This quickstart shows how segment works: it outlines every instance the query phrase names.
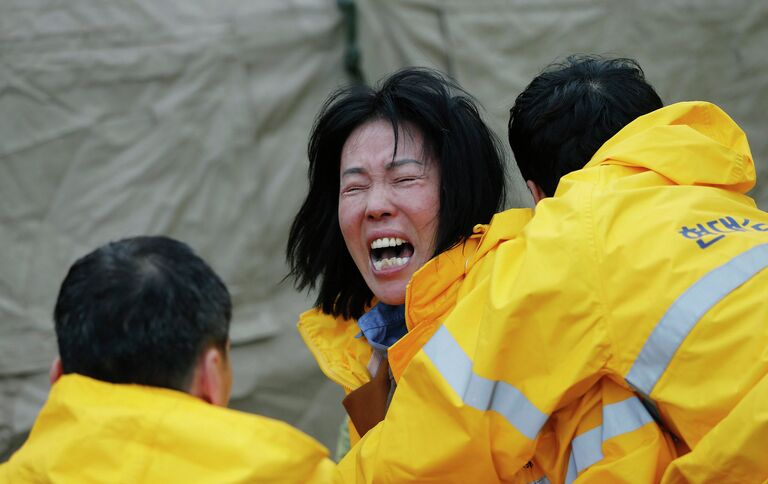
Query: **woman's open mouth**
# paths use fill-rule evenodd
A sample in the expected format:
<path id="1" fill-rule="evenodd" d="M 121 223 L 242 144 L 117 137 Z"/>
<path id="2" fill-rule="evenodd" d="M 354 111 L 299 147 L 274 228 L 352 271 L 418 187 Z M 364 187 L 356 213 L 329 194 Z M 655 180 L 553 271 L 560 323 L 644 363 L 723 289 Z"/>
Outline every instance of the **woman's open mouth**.
<path id="1" fill-rule="evenodd" d="M 370 257 L 373 265 L 376 271 L 380 271 L 384 269 L 403 266 L 407 264 L 414 252 L 414 247 L 407 241 L 403 239 L 395 237 L 389 238 L 385 237 L 373 240 L 370 245 Z"/>

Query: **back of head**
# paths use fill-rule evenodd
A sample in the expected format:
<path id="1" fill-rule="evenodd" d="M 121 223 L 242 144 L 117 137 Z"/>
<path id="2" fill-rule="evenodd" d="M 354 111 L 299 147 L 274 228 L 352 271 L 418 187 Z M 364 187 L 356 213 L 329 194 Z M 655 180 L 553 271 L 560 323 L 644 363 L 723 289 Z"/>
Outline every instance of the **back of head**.
<path id="1" fill-rule="evenodd" d="M 373 296 L 355 265 L 345 245 L 338 222 L 339 168 L 342 149 L 349 135 L 358 127 L 370 121 L 380 119 L 391 122 L 396 141 L 400 128 L 412 127 L 421 131 L 425 149 L 439 162 L 440 182 L 440 201 L 436 253 L 446 250 L 470 235 L 475 224 L 488 222 L 504 202 L 506 177 L 503 153 L 495 136 L 483 121 L 474 100 L 453 81 L 434 70 L 414 67 L 394 72 L 375 87 L 356 85 L 336 91 L 327 99 L 316 120 L 309 140 L 309 192 L 292 225 L 287 248 L 287 257 L 299 288 L 313 288 L 320 279 L 317 303 L 326 313 L 348 317 L 359 317 Z"/>
<path id="2" fill-rule="evenodd" d="M 54 312 L 54 317 L 61 361 L 64 373 L 77 373 L 99 380 L 115 383 L 132 383 L 186 391 L 198 356 L 207 346 L 214 345 L 226 351 L 231 313 L 231 302 L 227 288 L 210 267 L 185 244 L 166 237 L 134 237 L 104 245 L 75 262 L 62 284 Z"/>
<path id="3" fill-rule="evenodd" d="M 553 195 L 561 177 L 584 167 L 601 145 L 634 119 L 662 107 L 663 103 L 651 85 L 646 82 L 643 71 L 635 60 L 623 58 L 603 58 L 596 56 L 570 56 L 563 62 L 552 64 L 534 79 L 517 98 L 510 112 L 509 131 L 509 142 L 523 178 L 537 183 L 547 195 Z"/>

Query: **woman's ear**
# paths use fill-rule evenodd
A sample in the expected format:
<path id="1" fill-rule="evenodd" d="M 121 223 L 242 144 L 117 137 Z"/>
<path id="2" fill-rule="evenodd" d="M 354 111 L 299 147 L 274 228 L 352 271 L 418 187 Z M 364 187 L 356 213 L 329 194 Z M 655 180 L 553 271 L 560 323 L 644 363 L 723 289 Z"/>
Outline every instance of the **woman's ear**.
<path id="1" fill-rule="evenodd" d="M 63 374 L 63 369 L 60 357 L 57 356 L 53 361 L 50 368 L 49 373 L 49 377 L 51 385 L 55 384 Z"/>
<path id="2" fill-rule="evenodd" d="M 538 184 L 531 180 L 526 180 L 526 184 L 534 199 L 534 204 L 538 204 L 542 199 L 547 197 L 547 196 Z"/>

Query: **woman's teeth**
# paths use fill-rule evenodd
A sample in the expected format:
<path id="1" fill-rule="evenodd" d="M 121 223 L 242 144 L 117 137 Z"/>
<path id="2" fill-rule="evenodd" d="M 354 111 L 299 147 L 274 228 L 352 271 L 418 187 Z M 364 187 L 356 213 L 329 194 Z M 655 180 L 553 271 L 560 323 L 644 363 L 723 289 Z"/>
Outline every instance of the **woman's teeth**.
<path id="1" fill-rule="evenodd" d="M 407 264 L 413 254 L 413 248 L 408 241 L 397 237 L 384 237 L 373 240 L 370 244 L 371 256 L 371 260 L 375 269 L 379 271 L 387 268 L 403 266 Z"/>
<path id="2" fill-rule="evenodd" d="M 377 249 L 391 247 L 397 247 L 407 242 L 402 239 L 394 237 L 396 238 L 382 238 L 372 241 L 370 245 L 371 249 Z"/>
<path id="3" fill-rule="evenodd" d="M 409 261 L 410 257 L 393 257 L 385 259 L 373 261 L 373 264 L 376 270 L 379 271 L 386 268 L 392 267 L 396 267 L 405 265 Z"/>

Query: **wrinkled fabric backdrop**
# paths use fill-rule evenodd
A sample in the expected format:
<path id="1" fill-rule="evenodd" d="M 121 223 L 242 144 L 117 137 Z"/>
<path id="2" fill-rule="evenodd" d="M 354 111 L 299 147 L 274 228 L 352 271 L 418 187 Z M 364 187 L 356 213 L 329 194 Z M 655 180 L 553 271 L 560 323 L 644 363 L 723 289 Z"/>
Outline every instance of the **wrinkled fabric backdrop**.
<path id="1" fill-rule="evenodd" d="M 763 209 L 768 209 L 767 169 L 768 147 L 768 2 L 753 0 L 603 0 L 443 0 L 163 0 L 1 0 L 0 15 L 0 461 L 22 442 L 48 392 L 47 369 L 56 352 L 51 314 L 60 283 L 72 262 L 100 244 L 135 234 L 165 234 L 188 242 L 227 282 L 236 305 L 232 331 L 235 380 L 232 407 L 283 419 L 332 446 L 342 417 L 341 391 L 323 377 L 294 329 L 298 312 L 310 306 L 311 295 L 297 293 L 285 277 L 284 248 L 289 225 L 306 191 L 306 141 L 315 115 L 329 91 L 358 78 L 371 82 L 404 65 L 436 66 L 453 76 L 483 103 L 486 119 L 504 141 L 508 110 L 518 93 L 547 63 L 572 53 L 597 53 L 637 58 L 665 102 L 700 99 L 718 103 L 747 131 L 762 183 L 752 192 Z M 509 206 L 528 206 L 531 202 L 518 173 L 512 168 Z"/>

